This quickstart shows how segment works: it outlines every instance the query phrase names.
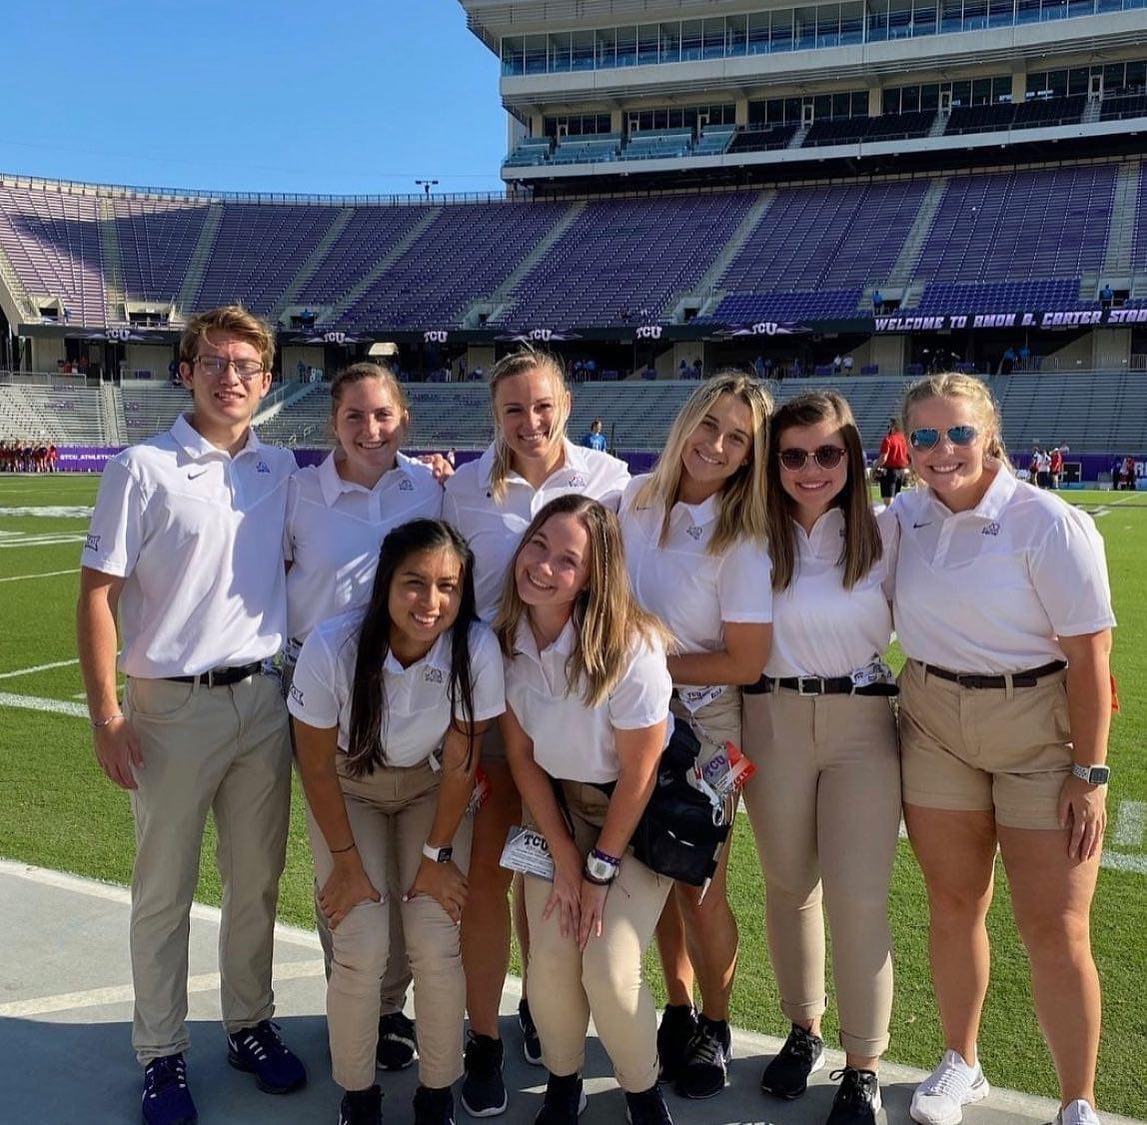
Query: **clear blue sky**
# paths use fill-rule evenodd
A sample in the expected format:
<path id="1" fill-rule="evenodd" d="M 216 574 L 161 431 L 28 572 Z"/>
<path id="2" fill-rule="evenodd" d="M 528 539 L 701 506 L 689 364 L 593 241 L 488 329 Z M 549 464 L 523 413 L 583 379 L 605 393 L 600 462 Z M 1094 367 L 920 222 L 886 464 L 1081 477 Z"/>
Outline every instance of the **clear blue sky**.
<path id="1" fill-rule="evenodd" d="M 498 100 L 498 59 L 466 28 L 464 11 L 456 0 L 95 0 L 5 3 L 4 59 L 0 69 L 0 170 L 95 182 L 234 190 L 339 193 L 414 192 L 416 178 L 438 178 L 440 192 L 499 191 L 498 167 L 505 152 L 506 118 Z"/>

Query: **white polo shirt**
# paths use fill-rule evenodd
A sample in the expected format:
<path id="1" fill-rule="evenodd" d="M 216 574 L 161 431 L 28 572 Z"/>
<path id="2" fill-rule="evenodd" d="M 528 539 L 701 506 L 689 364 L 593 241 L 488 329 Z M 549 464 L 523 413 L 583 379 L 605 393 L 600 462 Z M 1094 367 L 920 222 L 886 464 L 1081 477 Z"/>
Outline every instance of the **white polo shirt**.
<path id="1" fill-rule="evenodd" d="M 425 657 L 404 668 L 390 651 L 384 659 L 383 672 L 386 709 L 383 730 L 385 761 L 389 767 L 411 767 L 423 762 L 440 747 L 453 719 L 448 692 L 452 652 L 450 632 L 439 637 Z M 338 745 L 345 753 L 349 746 L 354 673 L 363 611 L 355 610 L 323 622 L 312 629 L 300 653 L 288 699 L 288 709 L 294 717 L 311 726 L 324 729 L 338 727 Z M 469 635 L 473 698 L 473 722 L 490 720 L 505 711 L 502 655 L 496 640 L 488 627 L 475 622 Z M 460 704 L 453 717 L 462 719 Z"/>
<path id="2" fill-rule="evenodd" d="M 888 509 L 878 517 L 884 549 L 882 557 L 851 590 L 843 586 L 844 567 L 839 562 L 844 544 L 845 516 L 838 506 L 822 514 L 809 534 L 794 520 L 790 524 L 794 538 L 795 571 L 787 589 L 773 594 L 773 638 L 765 674 L 771 677 L 814 676 L 827 678 L 847 675 L 886 653 L 892 639 L 891 574 L 895 559 L 896 520 Z"/>
<path id="3" fill-rule="evenodd" d="M 553 644 L 540 652 L 529 624 L 523 617 L 516 636 L 515 657 L 506 661 L 506 702 L 532 742 L 535 762 L 553 778 L 589 783 L 607 783 L 617 780 L 620 770 L 613 730 L 650 727 L 667 718 L 672 689 L 663 646 L 635 643 L 627 667 L 607 699 L 594 708 L 587 707 L 579 692 L 570 692 L 565 668 L 576 641 L 575 627 L 571 620 Z M 666 732 L 666 746 L 674 723 L 670 716 Z"/>
<path id="4" fill-rule="evenodd" d="M 234 458 L 207 442 L 182 415 L 168 432 L 126 450 L 107 462 L 81 560 L 84 567 L 127 579 L 118 604 L 122 649 L 120 665 L 126 675 L 142 678 L 196 675 L 216 667 L 236 666 L 273 656 L 283 641 L 286 617 L 285 579 L 281 548 L 289 477 L 297 466 L 290 451 L 262 444 L 252 430 L 245 446 Z"/>
<path id="5" fill-rule="evenodd" d="M 768 624 L 772 619 L 771 565 L 765 546 L 742 537 L 719 557 L 707 553 L 719 517 L 720 495 L 715 495 L 697 506 L 678 502 L 671 509 L 668 535 L 664 546 L 659 543 L 665 507 L 659 503 L 639 509 L 636 505 L 637 496 L 649 475 L 632 478 L 622 497 L 619 513 L 625 544 L 627 567 L 639 604 L 662 620 L 672 632 L 682 653 L 715 652 L 723 647 L 723 622 Z M 694 691 L 709 694 L 709 685 L 679 685 L 683 696 Z"/>
<path id="6" fill-rule="evenodd" d="M 321 464 L 300 469 L 289 483 L 284 552 L 292 565 L 287 577 L 287 628 L 289 637 L 303 641 L 314 626 L 323 620 L 368 602 L 381 543 L 390 530 L 415 518 L 440 518 L 443 492 L 429 468 L 399 452 L 395 467 L 383 475 L 372 489 L 343 479 L 337 471 L 336 452 L 332 452 Z"/>
<path id="7" fill-rule="evenodd" d="M 1019 480 L 1001 468 L 976 509 L 953 514 L 929 489 L 900 493 L 891 509 L 899 521 L 900 537 L 895 579 L 894 617 L 898 637 L 908 657 L 958 672 L 996 674 L 1023 670 L 1066 658 L 1056 637 L 1093 633 L 1115 625 L 1103 543 L 1092 518 L 1050 493 Z"/>
<path id="8" fill-rule="evenodd" d="M 501 501 L 494 500 L 490 478 L 496 447 L 492 444 L 479 459 L 462 466 L 447 482 L 442 516 L 464 534 L 475 555 L 476 597 L 479 617 L 490 622 L 495 617 L 502 596 L 505 573 L 521 537 L 536 513 L 555 497 L 576 493 L 596 499 L 615 510 L 629 478 L 627 463 L 604 453 L 577 446 L 564 440 L 565 462 L 536 490 L 518 474 L 511 472 L 506 481 L 506 493 Z"/>

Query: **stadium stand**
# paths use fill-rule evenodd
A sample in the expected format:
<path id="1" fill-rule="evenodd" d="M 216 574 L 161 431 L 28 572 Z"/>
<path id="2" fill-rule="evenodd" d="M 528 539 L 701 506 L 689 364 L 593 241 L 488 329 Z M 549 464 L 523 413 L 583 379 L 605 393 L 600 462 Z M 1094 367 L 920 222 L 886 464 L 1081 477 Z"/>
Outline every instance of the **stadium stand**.
<path id="1" fill-rule="evenodd" d="M 49 441 L 58 444 L 78 444 L 99 445 L 105 443 L 108 435 L 102 419 L 99 390 L 82 386 L 41 386 L 6 383 L 0 380 L 0 440 L 24 439 Z"/>
<path id="2" fill-rule="evenodd" d="M 138 299 L 174 302 L 179 295 L 188 263 L 198 244 L 207 213 L 206 205 L 187 202 L 128 197 L 113 199 L 110 203 L 115 222 L 125 292 Z"/>

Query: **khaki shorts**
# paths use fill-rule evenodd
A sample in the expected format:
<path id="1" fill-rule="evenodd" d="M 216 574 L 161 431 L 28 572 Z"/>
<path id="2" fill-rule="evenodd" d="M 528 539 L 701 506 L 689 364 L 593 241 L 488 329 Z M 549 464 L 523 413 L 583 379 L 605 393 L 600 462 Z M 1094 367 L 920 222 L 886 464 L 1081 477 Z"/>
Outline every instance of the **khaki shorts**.
<path id="1" fill-rule="evenodd" d="M 903 802 L 917 806 L 962 811 L 994 811 L 998 824 L 1022 829 L 1059 829 L 1058 804 L 1061 788 L 1071 769 L 1072 753 L 1064 671 L 1043 677 L 1035 686 L 1006 689 L 969 688 L 925 673 L 922 664 L 909 660 L 900 676 L 900 729 Z"/>

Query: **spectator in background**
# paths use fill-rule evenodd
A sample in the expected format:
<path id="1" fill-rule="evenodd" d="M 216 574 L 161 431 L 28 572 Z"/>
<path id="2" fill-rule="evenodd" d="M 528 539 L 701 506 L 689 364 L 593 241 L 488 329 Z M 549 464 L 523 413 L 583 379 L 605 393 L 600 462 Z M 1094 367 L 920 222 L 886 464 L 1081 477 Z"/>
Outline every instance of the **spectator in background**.
<path id="1" fill-rule="evenodd" d="M 603 431 L 603 422 L 601 418 L 594 418 L 590 430 L 583 438 L 582 445 L 598 452 L 605 452 L 607 448 L 607 439 Z"/>
<path id="2" fill-rule="evenodd" d="M 1050 485 L 1053 490 L 1060 490 L 1064 468 L 1064 460 L 1063 453 L 1058 445 L 1051 451 L 1050 458 Z"/>
<path id="3" fill-rule="evenodd" d="M 689 366 L 686 360 L 682 359 L 680 362 L 678 369 L 678 378 L 684 380 L 689 378 Z"/>
<path id="4" fill-rule="evenodd" d="M 832 362 L 833 372 L 834 376 L 838 376 L 842 373 L 843 367 L 843 357 L 838 352 L 834 357 Z"/>
<path id="5" fill-rule="evenodd" d="M 1000 367 L 1000 373 L 1006 375 L 1011 374 L 1015 366 L 1017 358 L 1015 349 L 1009 345 L 1003 355 Z"/>
<path id="6" fill-rule="evenodd" d="M 1105 282 L 1100 294 L 1101 308 L 1107 310 L 1111 308 L 1113 303 L 1114 293 L 1110 284 Z"/>
<path id="7" fill-rule="evenodd" d="M 1020 370 L 1028 370 L 1031 358 L 1031 350 L 1025 342 L 1019 350 L 1018 354 Z"/>
<path id="8" fill-rule="evenodd" d="M 880 314 L 883 310 L 883 297 L 880 291 L 877 288 L 872 295 L 873 314 Z"/>
<path id="9" fill-rule="evenodd" d="M 845 354 L 843 357 L 843 371 L 845 376 L 851 376 L 853 372 L 854 362 L 853 358 L 851 354 Z"/>
<path id="10" fill-rule="evenodd" d="M 1129 454 L 1122 462 L 1122 469 L 1116 472 L 1115 486 L 1117 490 L 1121 487 L 1125 490 L 1136 491 L 1136 468 L 1134 458 Z"/>
<path id="11" fill-rule="evenodd" d="M 445 459 L 452 468 L 456 467 L 456 451 L 454 447 L 450 447 L 445 454 Z"/>
<path id="12" fill-rule="evenodd" d="M 879 481 L 881 497 L 885 506 L 890 505 L 898 493 L 902 490 L 910 460 L 907 442 L 898 420 L 894 417 L 889 420 L 886 436 L 882 440 L 877 459 L 873 467 L 873 473 Z"/>
<path id="13" fill-rule="evenodd" d="M 753 361 L 753 367 L 755 374 L 758 379 L 763 379 L 765 376 L 765 363 L 763 358 L 759 353 Z"/>

